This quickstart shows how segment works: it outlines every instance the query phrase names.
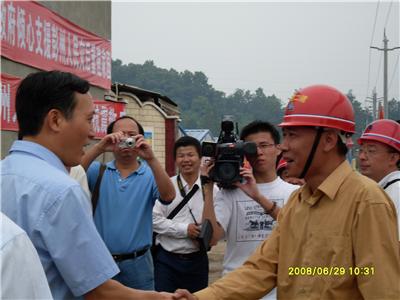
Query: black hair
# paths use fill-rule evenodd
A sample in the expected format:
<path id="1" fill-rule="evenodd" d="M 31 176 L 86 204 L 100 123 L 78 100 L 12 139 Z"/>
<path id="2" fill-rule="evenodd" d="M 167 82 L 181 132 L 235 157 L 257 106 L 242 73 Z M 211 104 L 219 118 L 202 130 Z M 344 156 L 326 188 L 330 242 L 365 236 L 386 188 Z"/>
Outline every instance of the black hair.
<path id="1" fill-rule="evenodd" d="M 87 81 L 71 73 L 58 71 L 42 71 L 30 74 L 22 80 L 18 87 L 16 94 L 16 113 L 19 126 L 18 138 L 21 139 L 25 136 L 29 135 L 34 136 L 38 134 L 42 128 L 44 120 L 48 112 L 53 109 L 58 109 L 68 120 L 72 117 L 74 109 L 76 105 L 75 93 L 86 94 L 89 90 L 90 86 Z"/>
<path id="2" fill-rule="evenodd" d="M 279 144 L 280 142 L 280 136 L 278 131 L 271 123 L 264 121 L 257 120 L 248 124 L 241 130 L 240 139 L 243 140 L 249 135 L 261 132 L 269 132 L 271 135 L 273 139 L 275 144 Z"/>
<path id="3" fill-rule="evenodd" d="M 180 147 L 194 146 L 200 158 L 201 156 L 201 147 L 200 143 L 196 138 L 189 136 L 183 136 L 176 141 L 174 145 L 174 158 L 176 158 L 177 150 Z"/>
<path id="4" fill-rule="evenodd" d="M 122 119 L 130 119 L 136 123 L 138 127 L 139 131 L 139 134 L 144 135 L 144 130 L 142 126 L 137 120 L 132 117 L 126 115 L 121 117 L 120 117 L 115 120 L 108 125 L 107 130 L 107 134 L 109 134 L 113 132 L 113 128 L 116 122 Z"/>

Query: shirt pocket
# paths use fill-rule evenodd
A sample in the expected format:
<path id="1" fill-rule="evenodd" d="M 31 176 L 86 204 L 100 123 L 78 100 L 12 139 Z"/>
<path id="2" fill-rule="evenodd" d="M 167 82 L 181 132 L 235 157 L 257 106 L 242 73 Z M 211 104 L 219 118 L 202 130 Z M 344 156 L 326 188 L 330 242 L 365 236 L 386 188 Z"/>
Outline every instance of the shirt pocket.
<path id="1" fill-rule="evenodd" d="M 350 236 L 340 235 L 336 233 L 321 231 L 313 231 L 309 236 L 304 246 L 304 265 L 308 266 L 323 267 L 343 267 L 350 266 L 352 262 L 351 240 Z"/>

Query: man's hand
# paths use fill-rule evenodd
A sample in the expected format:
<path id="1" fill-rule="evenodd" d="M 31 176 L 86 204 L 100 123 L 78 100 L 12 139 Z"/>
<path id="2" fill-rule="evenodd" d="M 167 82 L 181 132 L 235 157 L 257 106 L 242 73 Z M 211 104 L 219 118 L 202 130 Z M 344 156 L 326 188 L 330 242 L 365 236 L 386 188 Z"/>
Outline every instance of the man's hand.
<path id="1" fill-rule="evenodd" d="M 103 153 L 106 152 L 111 152 L 113 151 L 115 146 L 120 142 L 123 140 L 124 136 L 123 132 L 119 131 L 121 132 L 117 132 L 109 134 L 103 137 L 95 146 L 99 151 Z"/>
<path id="2" fill-rule="evenodd" d="M 196 239 L 199 236 L 200 232 L 200 226 L 197 225 L 193 223 L 192 223 L 188 225 L 187 231 L 188 237 L 192 239 Z"/>
<path id="3" fill-rule="evenodd" d="M 190 293 L 188 290 L 184 289 L 177 289 L 174 294 L 174 299 L 179 300 L 198 300 L 198 298 Z"/>
<path id="4" fill-rule="evenodd" d="M 214 160 L 213 158 L 209 158 L 211 159 L 204 160 L 201 165 L 200 168 L 200 173 L 202 176 L 206 176 L 209 177 L 210 170 L 214 167 Z"/>
<path id="5" fill-rule="evenodd" d="M 252 169 L 244 168 L 240 168 L 240 175 L 244 178 L 245 182 L 245 183 L 236 182 L 235 185 L 251 198 L 258 202 L 261 195 L 257 186 L 256 181 L 254 177 Z"/>
<path id="6" fill-rule="evenodd" d="M 151 147 L 147 142 L 143 136 L 144 135 L 138 135 L 134 136 L 134 137 L 136 141 L 135 149 L 136 149 L 139 156 L 140 157 L 145 160 L 148 161 L 149 161 L 155 158 L 154 152 L 153 151 Z"/>

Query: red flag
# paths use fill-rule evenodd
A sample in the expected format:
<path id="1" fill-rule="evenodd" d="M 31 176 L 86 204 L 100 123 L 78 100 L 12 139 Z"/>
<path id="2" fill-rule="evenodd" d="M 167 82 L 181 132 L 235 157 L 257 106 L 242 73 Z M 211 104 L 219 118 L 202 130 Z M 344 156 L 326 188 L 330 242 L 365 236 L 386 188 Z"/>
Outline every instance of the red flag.
<path id="1" fill-rule="evenodd" d="M 379 102 L 379 108 L 378 115 L 378 119 L 384 119 L 384 114 L 383 105 L 382 107 L 381 102 Z"/>

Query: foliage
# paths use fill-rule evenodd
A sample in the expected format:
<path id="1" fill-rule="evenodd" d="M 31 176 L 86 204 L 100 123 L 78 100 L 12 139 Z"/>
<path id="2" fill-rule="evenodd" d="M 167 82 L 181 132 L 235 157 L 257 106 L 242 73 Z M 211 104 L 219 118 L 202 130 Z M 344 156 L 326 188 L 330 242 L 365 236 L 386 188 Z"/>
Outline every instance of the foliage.
<path id="1" fill-rule="evenodd" d="M 181 112 L 182 126 L 185 128 L 197 128 L 210 129 L 215 136 L 219 135 L 221 119 L 225 115 L 233 115 L 235 122 L 238 122 L 239 128 L 256 119 L 266 120 L 274 124 L 278 124 L 283 116 L 282 105 L 279 99 L 274 95 L 266 96 L 260 87 L 254 92 L 247 90 L 238 89 L 232 94 L 227 96 L 222 92 L 215 89 L 209 84 L 207 76 L 202 72 L 191 72 L 189 71 L 179 72 L 173 69 L 168 70 L 156 67 L 153 61 L 146 61 L 143 65 L 130 63 L 126 65 L 122 61 L 118 59 L 112 62 L 112 81 L 131 85 L 166 95 L 178 104 Z"/>
<path id="2" fill-rule="evenodd" d="M 252 92 L 248 90 L 238 89 L 233 93 L 229 95 L 217 90 L 209 83 L 206 75 L 202 72 L 191 72 L 187 70 L 179 72 L 171 68 L 169 70 L 157 67 L 152 60 L 147 61 L 142 65 L 133 63 L 123 64 L 121 60 L 112 60 L 112 81 L 131 85 L 166 95 L 178 104 L 181 112 L 182 126 L 185 128 L 210 129 L 215 136 L 219 135 L 221 119 L 225 115 L 232 115 L 240 128 L 255 119 L 268 121 L 275 125 L 281 122 L 283 114 L 283 107 L 281 101 L 274 95 L 267 96 L 261 87 Z M 372 117 L 368 110 L 363 107 L 350 89 L 346 95 L 352 103 L 355 112 L 356 128 L 356 133 L 353 140 L 356 141 L 368 123 L 372 122 Z M 389 103 L 389 119 L 400 120 L 400 102 L 393 99 Z"/>

